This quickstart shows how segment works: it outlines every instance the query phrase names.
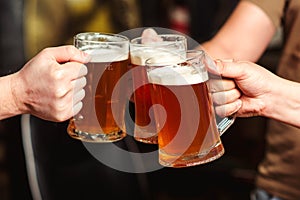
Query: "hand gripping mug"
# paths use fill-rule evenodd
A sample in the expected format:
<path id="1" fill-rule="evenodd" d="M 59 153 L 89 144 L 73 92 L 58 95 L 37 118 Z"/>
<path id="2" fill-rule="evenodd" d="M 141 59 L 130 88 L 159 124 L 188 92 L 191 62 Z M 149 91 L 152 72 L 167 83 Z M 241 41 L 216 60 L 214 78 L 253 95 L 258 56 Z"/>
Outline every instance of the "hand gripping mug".
<path id="1" fill-rule="evenodd" d="M 200 50 L 187 50 L 185 57 L 170 51 L 166 53 L 159 58 L 155 57 L 146 60 L 146 64 L 148 79 L 151 85 L 150 89 L 152 102 L 152 107 L 156 121 L 156 126 L 158 134 L 159 158 L 159 163 L 164 166 L 177 168 L 197 165 L 209 162 L 221 157 L 224 153 L 224 148 L 220 136 L 233 124 L 235 117 L 224 118 L 217 123 L 216 117 L 210 91 L 209 75 L 206 68 L 207 62 L 207 58 L 204 51 Z"/>
<path id="2" fill-rule="evenodd" d="M 87 81 L 85 88 L 85 96 L 83 100 L 83 107 L 79 113 L 71 119 L 67 130 L 69 135 L 73 138 L 88 142 L 112 142 L 120 140 L 126 136 L 124 118 L 126 105 L 121 99 L 126 97 L 126 84 L 118 84 L 118 82 L 128 69 L 129 55 L 129 39 L 124 36 L 116 34 L 102 33 L 87 32 L 77 34 L 74 38 L 74 45 L 81 50 L 89 54 L 90 54 L 91 59 L 89 63 L 87 63 L 88 73 L 86 77 Z"/>

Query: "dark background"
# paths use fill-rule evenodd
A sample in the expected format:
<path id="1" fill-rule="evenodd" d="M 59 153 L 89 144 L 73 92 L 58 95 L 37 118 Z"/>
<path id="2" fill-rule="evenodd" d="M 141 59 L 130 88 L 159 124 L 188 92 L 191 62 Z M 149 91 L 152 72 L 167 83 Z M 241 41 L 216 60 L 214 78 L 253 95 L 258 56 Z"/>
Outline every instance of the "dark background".
<path id="1" fill-rule="evenodd" d="M 33 117 L 31 121 L 33 129 L 32 137 L 39 176 L 39 182 L 44 199 L 90 199 L 107 195 L 111 196 L 111 199 L 171 199 L 208 199 L 220 200 L 249 199 L 249 194 L 254 185 L 254 179 L 257 165 L 263 155 L 265 127 L 266 119 L 258 117 L 243 119 L 237 119 L 234 125 L 221 137 L 225 148 L 225 155 L 213 162 L 199 166 L 181 169 L 164 168 L 158 171 L 144 174 L 129 174 L 113 170 L 101 164 L 90 155 L 79 141 L 75 141 L 68 136 L 65 130 L 68 122 L 54 123 L 41 120 Z M 212 0 L 208 1 L 190 0 L 170 1 L 150 0 L 138 0 L 141 17 L 141 27 L 148 26 L 171 28 L 182 27 L 177 24 L 169 16 L 175 6 L 187 8 L 190 19 L 189 24 L 184 24 L 183 29 L 194 39 L 200 43 L 212 37 L 226 19 L 238 1 L 234 0 Z M 25 162 L 20 123 L 20 116 L 10 118 L 0 121 L 0 200 L 28 200 L 32 199 Z M 0 0 L 0 42 L 0 75 L 2 76 L 13 73 L 20 69 L 29 58 L 25 58 L 23 12 L 25 0 Z M 280 45 L 268 49 L 258 63 L 274 71 L 276 68 L 280 52 Z M 117 31 L 123 31 L 129 28 L 122 24 L 122 19 L 117 18 L 111 22 L 121 29 Z M 143 144 L 136 144 L 141 151 L 154 148 Z M 125 147 L 130 142 L 128 138 L 119 144 Z M 91 187 L 85 186 L 86 181 L 95 185 Z M 72 36 L 77 32 L 71 32 Z"/>

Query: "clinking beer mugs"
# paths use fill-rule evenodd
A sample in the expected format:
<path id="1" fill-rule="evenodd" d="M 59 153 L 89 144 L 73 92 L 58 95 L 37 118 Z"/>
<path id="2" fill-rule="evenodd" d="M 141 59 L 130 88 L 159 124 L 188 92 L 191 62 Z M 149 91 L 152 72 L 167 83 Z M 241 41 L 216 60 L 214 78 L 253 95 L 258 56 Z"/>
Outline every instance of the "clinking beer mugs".
<path id="1" fill-rule="evenodd" d="M 217 121 L 210 92 L 209 77 L 206 67 L 211 61 L 202 50 L 187 50 L 187 42 L 185 36 L 173 34 L 158 35 L 161 40 L 154 44 L 141 44 L 141 38 L 135 38 L 130 42 L 127 37 L 116 34 L 87 32 L 77 34 L 74 38 L 74 46 L 91 55 L 91 60 L 87 65 L 88 71 L 82 110 L 70 120 L 67 132 L 72 137 L 87 142 L 107 143 L 121 140 L 127 135 L 125 124 L 126 107 L 130 98 L 127 91 L 129 87 L 126 76 L 132 70 L 133 84 L 139 85 L 134 94 L 135 111 L 136 117 L 134 137 L 139 142 L 158 144 L 159 164 L 168 167 L 186 167 L 206 163 L 221 157 L 225 153 L 220 137 L 234 122 L 235 117 L 228 117 Z"/>

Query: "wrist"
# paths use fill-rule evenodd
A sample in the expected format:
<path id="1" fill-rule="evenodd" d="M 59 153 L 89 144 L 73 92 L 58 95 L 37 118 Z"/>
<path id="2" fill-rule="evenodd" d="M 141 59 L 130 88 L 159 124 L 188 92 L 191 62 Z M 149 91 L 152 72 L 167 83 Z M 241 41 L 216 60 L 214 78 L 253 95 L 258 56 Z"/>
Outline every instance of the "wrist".
<path id="1" fill-rule="evenodd" d="M 295 82 L 280 78 L 281 79 L 277 82 L 280 83 L 275 85 L 277 86 L 273 86 L 273 92 L 268 101 L 266 111 L 264 115 L 267 117 L 289 124 L 300 127 L 300 121 L 297 117 L 300 111 L 300 84 Z"/>
<path id="2" fill-rule="evenodd" d="M 20 114 L 27 113 L 28 111 L 25 101 L 26 97 L 26 92 L 24 89 L 24 85 L 21 77 L 19 72 L 12 74 L 10 80 L 10 90 L 12 103 L 15 108 L 17 113 L 15 114 Z"/>
<path id="3" fill-rule="evenodd" d="M 22 110 L 21 112 L 20 107 L 18 104 L 15 103 L 17 102 L 15 98 L 17 94 L 14 94 L 15 86 L 13 86 L 15 83 L 14 79 L 15 75 L 16 74 L 11 74 L 6 76 L 0 77 L 0 88 L 1 92 L 0 99 L 0 109 L 1 107 L 0 116 L 0 120 L 21 114 L 22 114 Z"/>

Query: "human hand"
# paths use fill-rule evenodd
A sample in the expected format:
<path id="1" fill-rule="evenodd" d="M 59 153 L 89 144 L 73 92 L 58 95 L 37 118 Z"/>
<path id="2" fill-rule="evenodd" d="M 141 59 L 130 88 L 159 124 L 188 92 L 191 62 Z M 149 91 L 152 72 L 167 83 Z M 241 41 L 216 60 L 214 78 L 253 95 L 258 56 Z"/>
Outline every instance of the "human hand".
<path id="1" fill-rule="evenodd" d="M 228 61 L 216 60 L 216 69 L 210 69 L 210 71 L 215 71 L 213 72 L 220 75 L 223 77 L 233 79 L 236 85 L 235 88 L 231 82 L 227 80 L 223 81 L 223 90 L 218 89 L 214 89 L 213 96 L 214 101 L 218 103 L 216 110 L 217 114 L 224 116 L 228 116 L 236 112 L 236 117 L 242 117 L 261 116 L 265 115 L 267 106 L 266 105 L 271 97 L 272 92 L 278 83 L 281 79 L 277 76 L 266 69 L 256 64 L 250 62 L 240 61 Z"/>
<path id="2" fill-rule="evenodd" d="M 159 36 L 155 30 L 151 28 L 146 28 L 148 29 L 143 30 L 141 37 L 142 37 L 142 43 L 145 44 L 157 42 L 161 42 L 163 41 L 161 37 Z"/>
<path id="3" fill-rule="evenodd" d="M 84 77 L 87 73 L 87 68 L 83 63 L 87 63 L 89 56 L 73 46 L 69 45 L 67 46 L 54 47 L 44 49 L 24 65 L 22 69 L 14 75 L 11 86 L 11 89 L 16 105 L 22 113 L 29 113 L 46 120 L 55 121 L 63 121 L 68 119 L 79 112 L 82 107 L 82 103 L 81 101 L 85 95 L 84 87 L 86 84 L 86 78 Z"/>

